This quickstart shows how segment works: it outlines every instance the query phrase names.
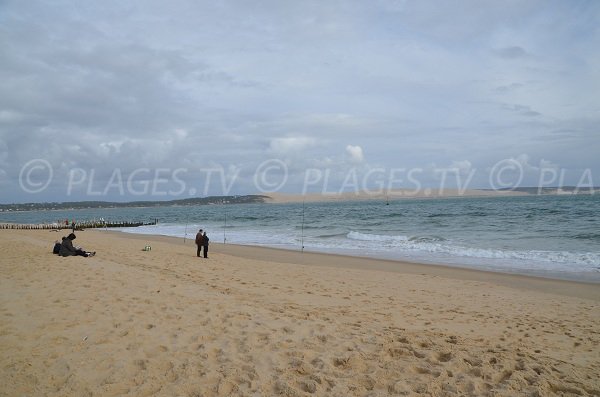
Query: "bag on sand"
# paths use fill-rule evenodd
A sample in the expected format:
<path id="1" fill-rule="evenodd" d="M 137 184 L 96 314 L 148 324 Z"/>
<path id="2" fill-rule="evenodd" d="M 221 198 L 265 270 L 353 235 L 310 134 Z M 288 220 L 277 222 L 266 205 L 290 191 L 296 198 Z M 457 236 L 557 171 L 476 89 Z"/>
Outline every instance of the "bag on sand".
<path id="1" fill-rule="evenodd" d="M 59 242 L 55 242 L 53 249 L 53 254 L 57 254 L 58 256 L 61 247 L 61 243 Z"/>

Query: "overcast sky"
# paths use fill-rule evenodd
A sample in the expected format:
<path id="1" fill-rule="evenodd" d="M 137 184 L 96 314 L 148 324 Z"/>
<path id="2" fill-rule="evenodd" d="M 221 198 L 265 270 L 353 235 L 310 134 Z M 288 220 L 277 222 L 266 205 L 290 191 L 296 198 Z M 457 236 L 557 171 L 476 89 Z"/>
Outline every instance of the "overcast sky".
<path id="1" fill-rule="evenodd" d="M 435 186 L 440 183 L 440 169 L 452 169 L 473 187 L 490 187 L 490 174 L 499 160 L 523 170 L 521 185 L 536 185 L 540 179 L 557 186 L 562 171 L 565 184 L 600 184 L 600 1 L 404 1 L 400 0 L 340 1 L 14 1 L 0 1 L 0 202 L 103 200 L 171 199 L 210 195 L 254 193 L 271 189 L 299 193 L 308 182 L 310 191 L 336 191 L 384 180 L 399 188 L 408 183 L 408 171 L 422 185 Z M 498 179 L 509 186 L 512 175 L 510 169 Z"/>

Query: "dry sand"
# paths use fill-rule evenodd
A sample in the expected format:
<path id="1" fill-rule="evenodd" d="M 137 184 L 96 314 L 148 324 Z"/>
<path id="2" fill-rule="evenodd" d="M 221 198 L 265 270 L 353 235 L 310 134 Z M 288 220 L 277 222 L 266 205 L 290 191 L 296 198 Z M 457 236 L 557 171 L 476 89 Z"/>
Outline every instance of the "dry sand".
<path id="1" fill-rule="evenodd" d="M 191 241 L 91 231 L 79 232 L 76 243 L 99 252 L 94 258 L 60 258 L 48 252 L 59 233 L 46 231 L 0 231 L 0 396 L 375 396 L 416 395 L 451 396 L 505 396 L 600 395 L 600 285 L 546 280 L 517 276 L 317 254 L 304 254 L 257 248 L 213 244 L 209 259 L 197 258 Z M 141 251 L 146 244 L 153 246 L 150 252 Z"/>

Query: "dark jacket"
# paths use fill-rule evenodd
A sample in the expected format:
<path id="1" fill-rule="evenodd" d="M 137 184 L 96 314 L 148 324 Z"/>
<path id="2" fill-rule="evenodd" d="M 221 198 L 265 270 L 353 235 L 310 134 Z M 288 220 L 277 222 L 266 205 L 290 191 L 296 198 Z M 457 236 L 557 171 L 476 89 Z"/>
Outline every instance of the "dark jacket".
<path id="1" fill-rule="evenodd" d="M 209 245 L 209 237 L 207 235 L 203 235 L 203 244 L 205 247 Z"/>
<path id="2" fill-rule="evenodd" d="M 64 257 L 68 256 L 72 256 L 76 255 L 76 250 L 73 245 L 72 240 L 67 237 L 63 237 L 61 247 L 59 251 L 59 255 Z"/>
<path id="3" fill-rule="evenodd" d="M 204 237 L 201 232 L 197 233 L 195 241 L 195 244 L 199 246 L 203 246 L 204 244 Z"/>

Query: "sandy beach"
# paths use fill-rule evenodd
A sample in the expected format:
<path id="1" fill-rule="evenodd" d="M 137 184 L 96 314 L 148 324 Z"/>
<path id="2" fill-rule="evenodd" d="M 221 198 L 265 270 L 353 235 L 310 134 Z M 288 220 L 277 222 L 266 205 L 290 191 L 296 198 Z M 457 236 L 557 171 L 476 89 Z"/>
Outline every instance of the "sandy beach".
<path id="1" fill-rule="evenodd" d="M 75 243 L 98 253 L 93 257 L 59 257 L 50 253 L 53 244 L 64 232 L 0 229 L 0 396 L 470 396 L 600 396 L 600 285 L 388 261 L 230 245 L 212 244 L 209 259 L 197 258 L 192 240 L 98 231 L 80 231 Z M 141 250 L 150 244 L 152 251 Z"/>

